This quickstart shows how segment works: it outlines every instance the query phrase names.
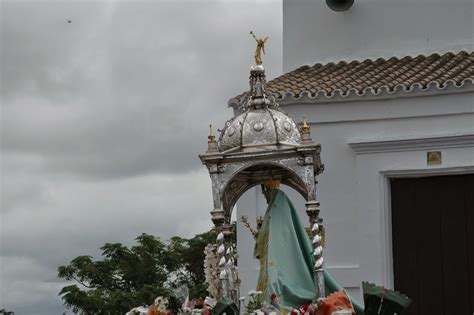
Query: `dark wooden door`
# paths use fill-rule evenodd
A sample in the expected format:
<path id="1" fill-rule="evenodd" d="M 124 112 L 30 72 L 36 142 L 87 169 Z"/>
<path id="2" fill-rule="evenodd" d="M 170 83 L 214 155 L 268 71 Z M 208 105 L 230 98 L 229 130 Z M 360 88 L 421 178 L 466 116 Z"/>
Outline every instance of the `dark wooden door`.
<path id="1" fill-rule="evenodd" d="M 474 174 L 461 175 L 395 179 L 391 180 L 393 262 L 395 289 L 406 294 L 414 300 L 407 313 L 411 315 L 474 315 Z"/>

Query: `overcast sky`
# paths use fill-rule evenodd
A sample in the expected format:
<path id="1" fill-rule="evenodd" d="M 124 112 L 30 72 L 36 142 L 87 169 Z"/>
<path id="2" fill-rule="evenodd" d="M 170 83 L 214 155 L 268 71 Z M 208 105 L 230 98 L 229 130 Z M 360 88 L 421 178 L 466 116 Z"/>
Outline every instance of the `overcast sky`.
<path id="1" fill-rule="evenodd" d="M 91 254 L 98 258 L 99 248 L 106 242 L 132 243 L 134 238 L 143 232 L 154 234 L 165 240 L 174 235 L 189 237 L 209 229 L 211 204 L 210 178 L 196 155 L 206 150 L 209 122 L 220 128 L 232 113 L 227 107 L 227 100 L 248 88 L 248 71 L 252 61 L 255 43 L 248 33 L 251 29 L 261 36 L 270 35 L 265 62 L 268 77 L 273 77 L 281 73 L 282 45 L 281 41 L 282 15 L 280 1 L 62 1 L 1 1 L 1 227 L 0 306 L 19 314 L 60 314 L 65 310 L 58 295 L 60 288 L 67 284 L 56 279 L 56 268 L 83 254 Z"/>

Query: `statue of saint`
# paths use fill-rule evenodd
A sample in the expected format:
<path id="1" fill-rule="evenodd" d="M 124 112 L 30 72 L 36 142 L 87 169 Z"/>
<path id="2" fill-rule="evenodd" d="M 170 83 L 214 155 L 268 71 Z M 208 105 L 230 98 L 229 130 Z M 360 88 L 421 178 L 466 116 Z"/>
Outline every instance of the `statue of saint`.
<path id="1" fill-rule="evenodd" d="M 265 53 L 265 49 L 264 45 L 268 38 L 268 36 L 264 38 L 257 38 L 252 30 L 251 32 L 250 30 L 250 34 L 253 36 L 257 43 L 257 45 L 255 53 L 255 62 L 257 65 L 261 65 L 263 63 L 262 56 L 262 51 L 264 55 Z"/>
<path id="2" fill-rule="evenodd" d="M 273 301 L 273 296 L 278 297 L 280 311 L 285 313 L 304 304 L 311 304 L 316 295 L 313 273 L 314 260 L 312 254 L 312 245 L 300 221 L 296 210 L 284 192 L 279 189 L 280 181 L 275 179 L 271 179 L 264 182 L 262 186 L 268 205 L 263 221 L 255 236 L 256 244 L 254 256 L 260 261 L 260 268 L 257 289 L 263 292 L 263 299 L 268 302 Z"/>

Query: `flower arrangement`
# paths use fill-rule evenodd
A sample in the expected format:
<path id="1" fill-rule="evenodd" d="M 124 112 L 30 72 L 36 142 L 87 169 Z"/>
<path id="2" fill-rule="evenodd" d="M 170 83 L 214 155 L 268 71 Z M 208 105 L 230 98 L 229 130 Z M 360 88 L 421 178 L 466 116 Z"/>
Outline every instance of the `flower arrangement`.
<path id="1" fill-rule="evenodd" d="M 156 298 L 154 302 L 149 308 L 145 306 L 142 306 L 134 308 L 128 312 L 127 311 L 126 315 L 170 315 L 173 313 L 168 310 L 169 300 L 165 297 L 160 296 Z"/>
<path id="2" fill-rule="evenodd" d="M 219 279 L 218 256 L 213 245 L 209 244 L 204 249 L 205 257 L 204 266 L 206 282 L 208 285 L 208 291 L 211 297 L 215 299 L 219 298 L 221 295 Z"/>
<path id="3" fill-rule="evenodd" d="M 213 307 L 215 306 L 216 302 L 215 300 L 209 297 L 206 297 L 206 299 L 194 299 L 190 300 L 186 299 L 186 300 L 183 304 L 182 309 L 183 313 L 181 314 L 199 314 L 210 315 Z"/>
<path id="4" fill-rule="evenodd" d="M 271 299 L 272 299 L 271 303 L 264 301 L 263 292 L 259 291 L 252 290 L 248 292 L 248 297 L 240 297 L 240 303 L 244 305 L 245 309 L 245 314 L 256 314 L 267 315 L 280 314 L 279 307 L 279 302 L 278 297 L 273 293 Z M 242 309 L 242 305 L 240 305 L 240 309 Z M 244 303 L 248 300 L 247 304 Z"/>
<path id="5" fill-rule="evenodd" d="M 332 293 L 328 296 L 322 301 L 318 304 L 305 304 L 295 309 L 291 310 L 291 315 L 303 314 L 314 315 L 330 315 L 334 312 L 343 310 L 352 312 L 353 315 L 356 314 L 352 304 L 349 298 L 345 292 L 341 290 Z"/>
<path id="6" fill-rule="evenodd" d="M 170 315 L 172 314 L 168 309 L 169 300 L 165 297 L 160 296 L 155 299 L 155 300 L 153 304 L 146 310 L 144 307 L 143 310 L 144 312 L 145 310 L 147 315 Z M 129 313 L 132 314 L 136 314 L 138 313 L 134 312 L 135 309 L 130 312 L 126 314 L 128 315 Z M 140 312 L 137 314 L 146 314 L 144 313 L 140 313 Z"/>
<path id="7" fill-rule="evenodd" d="M 246 305 L 245 306 L 246 312 L 249 313 L 249 314 L 261 309 L 263 305 L 263 298 L 260 296 L 264 293 L 262 291 L 258 291 L 252 290 L 248 292 L 248 301 Z M 245 302 L 245 297 L 243 301 Z"/>
<path id="8" fill-rule="evenodd" d="M 310 315 L 317 314 L 317 305 L 315 304 L 304 304 L 297 308 L 292 310 L 290 314 L 292 315 L 303 314 L 308 314 Z"/>
<path id="9" fill-rule="evenodd" d="M 355 315 L 355 312 L 351 303 L 345 292 L 341 291 L 335 292 L 331 294 L 325 299 L 319 303 L 304 304 L 289 310 L 288 309 L 282 310 L 279 297 L 274 292 L 270 298 L 270 304 L 263 300 L 263 291 L 255 291 L 253 290 L 248 292 L 248 303 L 245 304 L 246 297 L 240 297 L 240 302 L 244 304 L 245 308 L 247 314 L 259 314 L 266 315 L 279 314 L 283 313 L 293 315 L 331 315 L 333 311 L 342 310 L 349 310 Z M 242 305 L 240 307 L 242 310 Z"/>

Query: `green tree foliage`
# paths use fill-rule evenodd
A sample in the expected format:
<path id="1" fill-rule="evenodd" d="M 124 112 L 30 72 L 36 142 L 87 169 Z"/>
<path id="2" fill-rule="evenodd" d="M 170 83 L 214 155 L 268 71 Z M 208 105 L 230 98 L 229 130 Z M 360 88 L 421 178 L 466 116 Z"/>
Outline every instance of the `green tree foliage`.
<path id="1" fill-rule="evenodd" d="M 136 243 L 133 247 L 129 248 L 119 243 L 108 243 L 101 247 L 103 259 L 95 260 L 90 256 L 85 255 L 76 257 L 66 266 L 58 267 L 58 278 L 77 282 L 62 288 L 59 294 L 62 298 L 65 306 L 80 314 L 124 314 L 132 308 L 141 305 L 150 305 L 157 296 L 168 296 L 173 304 L 172 290 L 185 284 L 189 289 L 190 297 L 202 297 L 207 294 L 203 267 L 204 255 L 204 247 L 215 240 L 212 231 L 188 239 L 174 236 L 169 242 L 165 243 L 155 236 L 143 234 L 136 238 Z"/>

